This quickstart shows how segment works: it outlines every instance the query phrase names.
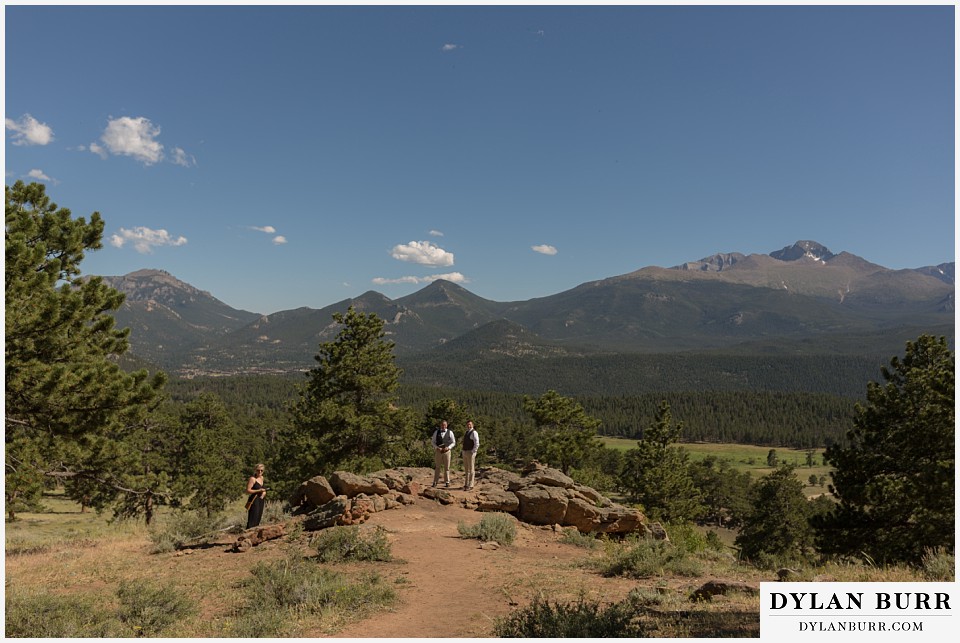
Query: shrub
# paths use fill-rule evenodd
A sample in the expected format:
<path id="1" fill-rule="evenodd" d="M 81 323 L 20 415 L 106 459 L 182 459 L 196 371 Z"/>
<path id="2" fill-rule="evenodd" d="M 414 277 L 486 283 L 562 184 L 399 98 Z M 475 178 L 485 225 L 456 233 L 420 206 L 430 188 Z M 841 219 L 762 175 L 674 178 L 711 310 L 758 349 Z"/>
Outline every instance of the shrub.
<path id="1" fill-rule="evenodd" d="M 123 634 L 121 626 L 113 615 L 97 606 L 92 598 L 73 596 L 54 596 L 43 594 L 17 594 L 8 592 L 5 597 L 5 636 L 9 638 L 92 638 L 117 637 Z"/>
<path id="2" fill-rule="evenodd" d="M 625 576 L 635 578 L 643 578 L 659 576 L 669 573 L 681 576 L 699 576 L 703 570 L 699 562 L 689 557 L 687 552 L 667 542 L 650 539 L 634 539 L 609 550 L 604 557 L 596 564 L 605 576 Z"/>
<path id="3" fill-rule="evenodd" d="M 462 538 L 476 538 L 484 542 L 494 541 L 502 545 L 511 545 L 516 535 L 516 526 L 513 518 L 504 513 L 498 512 L 484 514 L 479 523 L 470 527 L 462 522 L 458 522 L 458 531 Z"/>
<path id="4" fill-rule="evenodd" d="M 298 622 L 290 614 L 283 610 L 271 609 L 265 609 L 259 605 L 253 604 L 241 612 L 232 626 L 232 636 L 236 638 L 291 638 L 296 637 L 300 634 Z"/>
<path id="5" fill-rule="evenodd" d="M 955 554 L 950 553 L 942 547 L 926 550 L 922 558 L 922 568 L 925 577 L 932 581 L 949 582 L 955 580 Z"/>
<path id="6" fill-rule="evenodd" d="M 391 561 L 392 557 L 385 530 L 379 526 L 369 535 L 362 534 L 357 526 L 336 526 L 322 531 L 313 541 L 313 545 L 317 548 L 319 561 L 327 563 L 343 562 L 347 560 L 370 561 Z"/>
<path id="7" fill-rule="evenodd" d="M 589 602 L 581 598 L 575 603 L 550 602 L 538 595 L 529 606 L 515 611 L 507 617 L 498 621 L 495 626 L 495 634 L 499 637 L 549 638 L 584 637 L 644 637 L 643 627 L 633 622 L 636 610 L 630 599 L 604 607 L 598 602 Z"/>
<path id="8" fill-rule="evenodd" d="M 172 624 L 188 616 L 196 611 L 194 604 L 176 588 L 171 585 L 159 586 L 144 581 L 122 582 L 117 591 L 117 595 L 120 605 L 118 612 L 119 619 L 131 627 L 137 636 L 153 636 Z"/>
<path id="9" fill-rule="evenodd" d="M 270 563 L 260 563 L 251 570 L 255 580 L 251 597 L 252 609 L 294 608 L 314 612 L 327 607 L 354 609 L 367 605 L 380 605 L 392 602 L 395 598 L 395 592 L 376 575 L 362 576 L 359 582 L 352 584 L 343 575 L 292 554 L 284 559 Z"/>
<path id="10" fill-rule="evenodd" d="M 216 534 L 217 530 L 224 524 L 223 516 L 218 514 L 208 516 L 204 511 L 178 511 L 170 516 L 161 527 L 154 528 L 150 530 L 149 536 L 153 544 L 151 553 L 164 553 L 176 550 L 189 543 L 199 544 L 207 541 Z"/>
<path id="11" fill-rule="evenodd" d="M 593 535 L 589 534 L 583 534 L 575 529 L 568 529 L 561 538 L 560 542 L 588 549 L 598 549 L 601 545 L 601 541 Z"/>

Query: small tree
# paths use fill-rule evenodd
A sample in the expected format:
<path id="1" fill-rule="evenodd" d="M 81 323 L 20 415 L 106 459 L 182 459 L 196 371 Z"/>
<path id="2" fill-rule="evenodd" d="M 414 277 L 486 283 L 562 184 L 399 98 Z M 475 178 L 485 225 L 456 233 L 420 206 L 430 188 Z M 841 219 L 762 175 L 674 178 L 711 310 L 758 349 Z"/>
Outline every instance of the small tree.
<path id="1" fill-rule="evenodd" d="M 767 455 L 766 461 L 768 467 L 777 467 L 779 463 L 779 459 L 775 449 L 770 449 Z"/>
<path id="2" fill-rule="evenodd" d="M 810 510 L 803 492 L 803 484 L 795 477 L 793 465 L 784 464 L 757 482 L 751 495 L 751 508 L 744 520 L 742 529 L 734 542 L 746 559 L 759 560 L 769 557 L 779 560 L 801 560 L 806 556 L 813 541 L 813 531 L 808 521 Z"/>
<path id="3" fill-rule="evenodd" d="M 631 500 L 640 502 L 644 510 L 656 519 L 672 522 L 680 522 L 697 519 L 705 510 L 689 469 L 688 454 L 684 449 L 669 446 L 678 441 L 682 432 L 682 423 L 673 423 L 670 405 L 663 400 L 658 409 L 655 421 L 645 430 L 637 448 L 627 452 L 619 484 L 629 495 Z"/>
<path id="4" fill-rule="evenodd" d="M 905 562 L 919 564 L 925 551 L 939 547 L 954 551 L 955 519 L 955 430 L 954 355 L 944 339 L 923 335 L 915 342 L 907 342 L 904 359 L 892 358 L 889 368 L 882 368 L 883 384 L 873 382 L 868 385 L 866 405 L 857 404 L 855 411 L 854 427 L 847 435 L 847 444 L 828 447 L 825 458 L 835 469 L 830 490 L 840 501 L 835 510 L 816 521 L 818 547 L 825 553 L 848 555 L 866 554 L 876 561 L 886 563 Z"/>
<path id="5" fill-rule="evenodd" d="M 564 397 L 551 389 L 536 399 L 525 397 L 524 406 L 525 411 L 532 416 L 537 428 L 537 446 L 542 458 L 560 468 L 563 473 L 568 474 L 570 469 L 591 458 L 601 446 L 597 438 L 597 430 L 600 425 L 600 421 L 586 414 L 582 406 L 570 398 Z"/>
<path id="6" fill-rule="evenodd" d="M 180 429 L 183 433 L 185 457 L 181 466 L 181 473 L 185 478 L 182 485 L 190 495 L 190 508 L 205 511 L 208 516 L 224 509 L 228 502 L 242 496 L 246 481 L 246 466 L 253 463 L 245 462 L 242 455 L 245 439 L 227 412 L 220 398 L 210 393 L 204 393 L 184 408 L 180 420 Z"/>
<path id="7" fill-rule="evenodd" d="M 319 365 L 307 373 L 308 383 L 300 390 L 300 398 L 292 410 L 292 423 L 286 432 L 283 450 L 276 466 L 288 487 L 317 474 L 328 474 L 340 468 L 369 470 L 398 464 L 413 440 L 414 420 L 410 411 L 395 406 L 400 369 L 394 364 L 393 343 L 385 340 L 384 323 L 375 313 L 365 314 L 350 307 L 346 313 L 334 313 L 333 320 L 342 326 L 334 342 L 320 343 L 316 360 Z"/>

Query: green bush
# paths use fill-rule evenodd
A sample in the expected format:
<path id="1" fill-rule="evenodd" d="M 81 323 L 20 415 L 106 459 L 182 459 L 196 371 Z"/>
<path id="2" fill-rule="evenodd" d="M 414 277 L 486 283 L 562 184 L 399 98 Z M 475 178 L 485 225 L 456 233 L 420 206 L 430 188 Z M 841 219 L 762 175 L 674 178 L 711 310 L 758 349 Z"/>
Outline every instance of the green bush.
<path id="1" fill-rule="evenodd" d="M 601 547 L 601 541 L 595 536 L 591 534 L 583 534 L 575 529 L 568 529 L 561 538 L 560 542 L 588 549 L 597 549 Z"/>
<path id="2" fill-rule="evenodd" d="M 7 592 L 5 598 L 5 637 L 10 638 L 111 638 L 123 635 L 122 627 L 114 615 L 94 604 L 93 598 L 70 596 L 54 596 L 43 594 L 24 594 Z"/>
<path id="3" fill-rule="evenodd" d="M 516 525 L 514 519 L 505 513 L 495 512 L 484 514 L 479 523 L 470 527 L 462 522 L 458 522 L 458 531 L 462 538 L 476 538 L 484 542 L 494 541 L 502 545 L 511 545 L 516 535 Z"/>
<path id="4" fill-rule="evenodd" d="M 701 575 L 703 566 L 696 560 L 690 557 L 686 551 L 668 542 L 645 538 L 643 539 L 632 539 L 608 549 L 603 559 L 595 563 L 605 576 L 625 576 L 635 578 L 647 578 L 669 574 L 691 577 Z"/>
<path id="5" fill-rule="evenodd" d="M 950 582 L 955 580 L 955 554 L 949 552 L 941 547 L 933 549 L 928 549 L 924 554 L 922 558 L 922 567 L 924 576 L 932 581 L 945 582 Z"/>
<path id="6" fill-rule="evenodd" d="M 217 531 L 223 526 L 224 518 L 220 513 L 209 516 L 204 511 L 177 511 L 169 516 L 162 525 L 151 529 L 148 535 L 153 545 L 151 553 L 165 553 L 173 551 L 189 544 L 202 544 L 217 535 Z"/>
<path id="7" fill-rule="evenodd" d="M 345 576 L 295 555 L 291 555 L 284 559 L 270 563 L 260 563 L 251 570 L 255 580 L 251 585 L 251 609 L 263 609 L 290 608 L 314 612 L 329 607 L 354 609 L 367 605 L 382 605 L 395 601 L 395 592 L 376 575 L 361 576 L 359 582 L 351 584 Z"/>
<path id="8" fill-rule="evenodd" d="M 286 610 L 266 609 L 262 606 L 254 604 L 243 610 L 233 624 L 231 635 L 235 638 L 296 638 L 300 634 L 298 622 Z"/>
<path id="9" fill-rule="evenodd" d="M 323 530 L 311 543 L 317 548 L 319 561 L 327 563 L 334 563 L 348 560 L 369 561 L 391 561 L 392 557 L 385 530 L 378 526 L 372 534 L 366 535 L 362 534 L 357 526 L 337 526 Z"/>
<path id="10" fill-rule="evenodd" d="M 549 602 L 538 595 L 529 606 L 515 611 L 495 624 L 495 634 L 499 637 L 559 638 L 574 637 L 582 638 L 633 637 L 644 637 L 644 629 L 638 624 L 633 622 L 637 611 L 630 599 L 604 607 L 597 602 L 588 602 L 582 598 L 574 603 Z"/>
<path id="11" fill-rule="evenodd" d="M 158 586 L 145 581 L 122 582 L 117 591 L 117 595 L 120 605 L 117 613 L 120 620 L 129 626 L 137 636 L 154 636 L 170 625 L 194 613 L 196 609 L 193 602 L 172 585 Z"/>

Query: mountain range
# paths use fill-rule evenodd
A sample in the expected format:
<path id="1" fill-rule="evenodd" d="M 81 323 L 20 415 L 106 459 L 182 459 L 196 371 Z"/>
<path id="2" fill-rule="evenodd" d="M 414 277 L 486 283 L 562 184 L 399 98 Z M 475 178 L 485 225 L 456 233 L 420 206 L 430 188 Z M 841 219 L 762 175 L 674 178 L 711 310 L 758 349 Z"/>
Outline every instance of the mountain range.
<path id="1" fill-rule="evenodd" d="M 331 314 L 352 307 L 381 317 L 399 360 L 414 364 L 485 359 L 543 359 L 595 355 L 699 352 L 778 355 L 807 354 L 892 354 L 902 350 L 903 342 L 925 331 L 953 337 L 954 309 L 954 263 L 900 270 L 888 269 L 846 252 L 835 253 L 815 241 L 801 241 L 768 254 L 721 253 L 668 268 L 649 266 L 627 274 L 585 283 L 553 295 L 523 301 L 499 302 L 485 299 L 456 284 L 440 280 L 395 301 L 373 290 L 320 309 L 300 308 L 263 315 L 234 308 L 161 270 L 144 270 L 103 280 L 126 295 L 126 301 L 115 314 L 119 327 L 131 327 L 131 353 L 179 375 L 301 371 L 313 366 L 318 344 L 337 337 Z"/>

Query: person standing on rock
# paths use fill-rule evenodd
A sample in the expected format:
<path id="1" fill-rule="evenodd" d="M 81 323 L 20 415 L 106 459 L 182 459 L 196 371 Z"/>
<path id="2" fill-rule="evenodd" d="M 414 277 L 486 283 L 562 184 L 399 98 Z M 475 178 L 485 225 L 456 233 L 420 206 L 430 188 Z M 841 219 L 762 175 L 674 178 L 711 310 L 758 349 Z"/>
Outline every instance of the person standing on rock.
<path id="1" fill-rule="evenodd" d="M 431 441 L 435 449 L 435 473 L 432 487 L 437 487 L 442 469 L 445 487 L 450 487 L 450 476 L 449 472 L 451 460 L 451 452 L 456 443 L 453 431 L 448 429 L 448 423 L 444 419 L 439 428 L 435 430 L 432 436 Z"/>
<path id="2" fill-rule="evenodd" d="M 463 464 L 465 477 L 464 486 L 464 490 L 472 490 L 475 480 L 475 466 L 476 456 L 479 449 L 479 437 L 472 421 L 468 421 L 466 425 L 466 431 L 464 437 L 462 451 Z"/>
<path id="3" fill-rule="evenodd" d="M 256 464 L 254 475 L 249 477 L 246 490 L 248 497 L 246 508 L 248 513 L 246 529 L 250 529 L 260 525 L 265 504 L 265 498 L 267 489 L 264 485 L 264 464 Z"/>

